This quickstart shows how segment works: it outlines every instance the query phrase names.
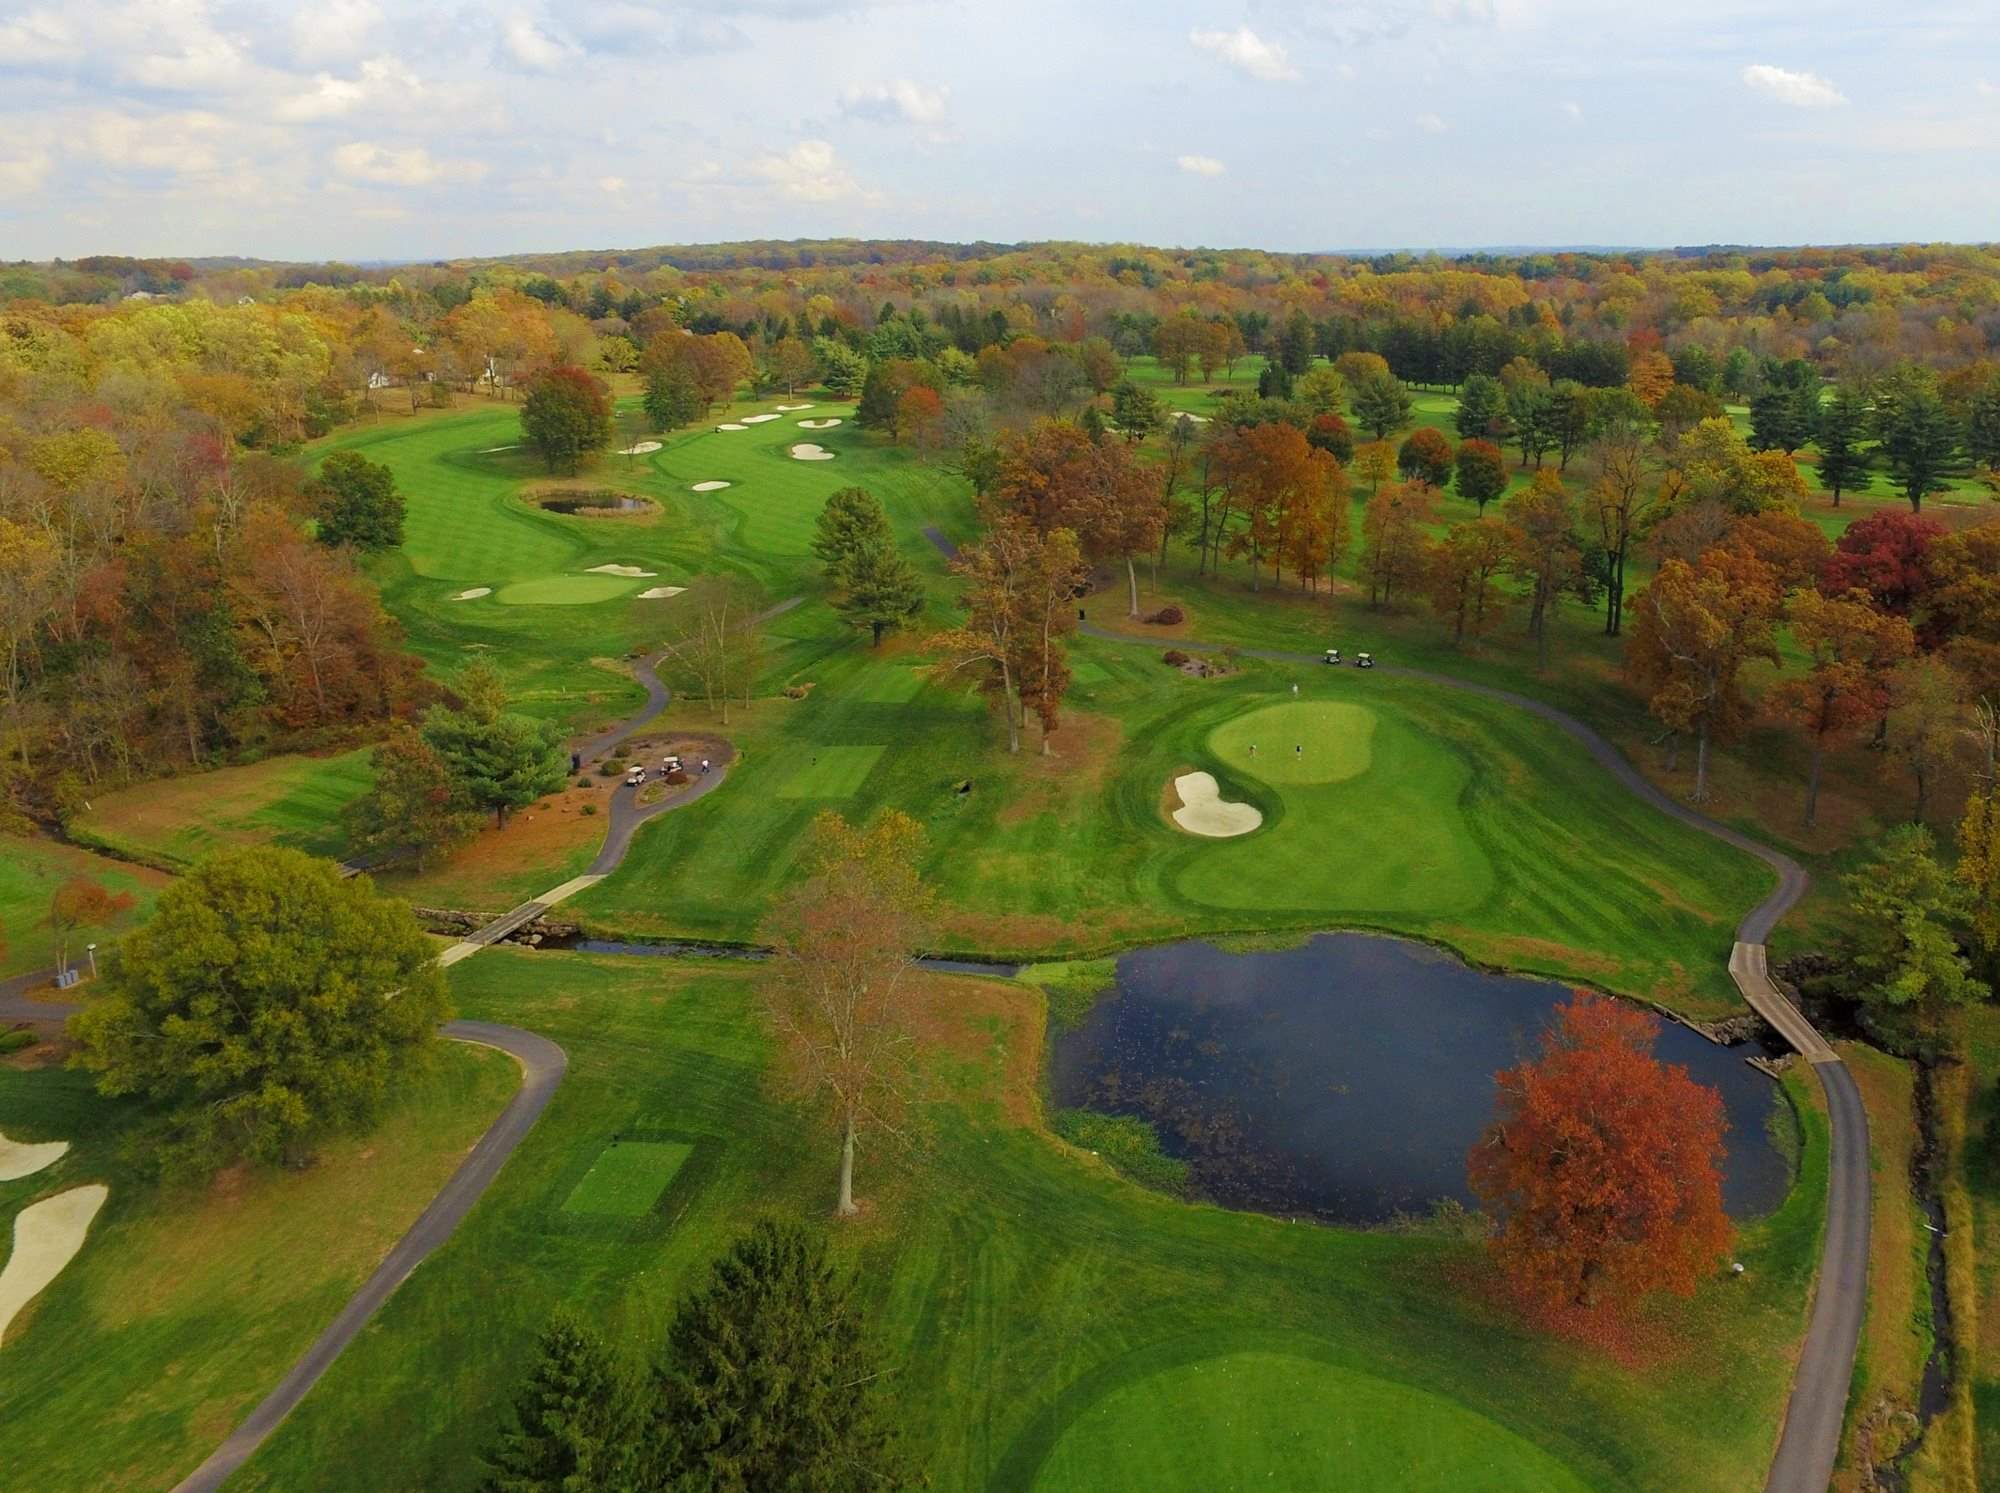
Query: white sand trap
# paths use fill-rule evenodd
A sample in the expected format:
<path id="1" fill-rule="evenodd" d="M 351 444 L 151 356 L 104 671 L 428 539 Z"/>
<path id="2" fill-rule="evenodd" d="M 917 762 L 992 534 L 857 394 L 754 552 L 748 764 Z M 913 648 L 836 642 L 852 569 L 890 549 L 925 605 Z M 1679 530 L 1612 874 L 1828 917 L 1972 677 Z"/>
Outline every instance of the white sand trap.
<path id="1" fill-rule="evenodd" d="M 743 417 L 742 422 L 745 426 L 769 422 L 781 418 L 777 413 L 764 413 L 756 415 Z"/>
<path id="2" fill-rule="evenodd" d="M 655 440 L 643 440 L 621 449 L 619 453 L 630 456 L 648 454 L 662 449 L 662 443 Z"/>
<path id="3" fill-rule="evenodd" d="M 615 564 L 603 564 L 587 568 L 590 572 L 630 578 L 650 578 L 658 574 L 632 565 Z"/>
<path id="4" fill-rule="evenodd" d="M 714 428 L 718 431 L 741 431 L 749 429 L 749 425 L 733 422 L 725 422 L 718 425 Z"/>
<path id="5" fill-rule="evenodd" d="M 37 1173 L 53 1163 L 68 1151 L 69 1143 L 63 1140 L 41 1143 L 27 1143 L 12 1141 L 0 1132 L 0 1182 L 12 1181 Z"/>
<path id="6" fill-rule="evenodd" d="M 1224 838 L 1240 836 L 1256 830 L 1262 823 L 1262 813 L 1252 804 L 1222 801 L 1216 780 L 1208 772 L 1194 772 L 1175 778 L 1174 787 L 1183 804 L 1171 815 L 1178 826 L 1191 833 L 1208 837 Z"/>
<path id="7" fill-rule="evenodd" d="M 480 598 L 491 594 L 492 588 L 483 586 L 468 589 L 454 595 L 450 599 L 456 601 L 461 601 Z"/>
<path id="8" fill-rule="evenodd" d="M 645 590 L 639 593 L 638 599 L 667 599 L 682 593 L 687 588 L 676 586 L 660 586 Z"/>
<path id="9" fill-rule="evenodd" d="M 781 404 L 774 407 L 779 412 L 791 413 L 810 409 L 814 407 L 811 403 L 796 403 L 792 404 Z"/>
<path id="10" fill-rule="evenodd" d="M 92 1184 L 70 1190 L 26 1207 L 15 1217 L 13 1250 L 0 1274 L 0 1338 L 15 1316 L 60 1273 L 82 1247 L 88 1228 L 108 1196 L 108 1188 L 102 1184 Z"/>
<path id="11" fill-rule="evenodd" d="M 802 428 L 813 429 L 826 429 L 838 426 L 843 423 L 841 419 L 836 417 L 801 420 L 796 423 Z"/>
<path id="12" fill-rule="evenodd" d="M 801 443 L 790 447 L 790 454 L 793 459 L 805 461 L 816 461 L 833 459 L 834 453 L 812 443 Z"/>
<path id="13" fill-rule="evenodd" d="M 1210 417 L 1183 411 L 1176 411 L 1172 413 L 1175 418 L 1184 418 L 1195 423 L 1209 423 Z"/>
<path id="14" fill-rule="evenodd" d="M 519 443 L 480 449 L 476 454 L 492 454 L 519 449 Z"/>
<path id="15" fill-rule="evenodd" d="M 709 492 L 725 489 L 731 486 L 730 482 L 723 480 L 710 480 L 692 484 L 691 490 L 697 492 Z"/>

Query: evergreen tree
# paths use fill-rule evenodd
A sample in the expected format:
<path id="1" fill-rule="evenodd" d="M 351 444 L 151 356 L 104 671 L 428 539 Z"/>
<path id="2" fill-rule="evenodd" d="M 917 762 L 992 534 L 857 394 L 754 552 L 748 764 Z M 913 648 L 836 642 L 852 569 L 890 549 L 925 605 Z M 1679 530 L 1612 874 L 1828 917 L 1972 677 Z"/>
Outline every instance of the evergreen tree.
<path id="1" fill-rule="evenodd" d="M 849 554 L 841 568 L 842 592 L 834 604 L 851 626 L 870 628 L 874 647 L 879 645 L 886 630 L 914 620 L 924 609 L 926 596 L 922 580 L 913 564 L 891 543 L 877 539 L 865 541 Z"/>
<path id="2" fill-rule="evenodd" d="M 480 1493 L 623 1493 L 637 1486 L 641 1415 L 634 1387 L 604 1343 L 568 1312 L 559 1310 L 540 1334 L 539 1359 L 514 1401 L 514 1423 L 488 1455 Z"/>
<path id="3" fill-rule="evenodd" d="M 1965 443 L 1967 451 L 1978 466 L 1988 469 L 2000 469 L 2000 375 L 1996 377 L 1972 397 L 1967 410 Z"/>
<path id="4" fill-rule="evenodd" d="M 1258 377 L 1257 392 L 1260 399 L 1287 400 L 1292 397 L 1293 375 L 1282 363 L 1271 363 L 1261 370 Z"/>
<path id="5" fill-rule="evenodd" d="M 1859 390 L 1850 384 L 1840 384 L 1822 408 L 1816 433 L 1821 454 L 1816 473 L 1821 486 L 1831 493 L 1836 507 L 1843 492 L 1865 492 L 1872 484 L 1870 453 L 1861 448 L 1868 421 L 1867 403 Z"/>
<path id="6" fill-rule="evenodd" d="M 879 501 L 864 488 L 848 487 L 836 491 L 829 496 L 817 521 L 813 549 L 822 562 L 827 578 L 836 585 L 842 585 L 848 563 L 859 550 L 868 545 L 892 546 L 893 540 L 886 515 Z"/>
<path id="7" fill-rule="evenodd" d="M 1493 439 L 1499 432 L 1498 428 L 1507 417 L 1506 395 L 1498 379 L 1484 374 L 1473 373 L 1467 376 L 1461 385 L 1459 405 L 1455 415 L 1455 427 L 1461 439 Z"/>
<path id="8" fill-rule="evenodd" d="M 1314 333 L 1311 320 L 1303 310 L 1295 310 L 1287 318 L 1280 335 L 1276 363 L 1286 374 L 1294 376 L 1305 373 L 1311 366 L 1314 352 Z"/>
<path id="9" fill-rule="evenodd" d="M 508 711 L 500 676 L 491 664 L 479 659 L 467 668 L 456 685 L 462 704 L 456 709 L 442 704 L 431 707 L 420 731 L 423 740 L 445 764 L 457 789 L 469 803 L 494 812 L 497 824 L 504 825 L 507 813 L 559 788 L 565 780 L 566 765 L 560 728 L 553 723 Z"/>
<path id="10" fill-rule="evenodd" d="M 350 450 L 329 454 L 316 477 L 306 485 L 306 494 L 313 500 L 319 540 L 328 546 L 350 545 L 365 552 L 397 548 L 403 541 L 405 505 L 390 467 L 372 462 Z"/>
<path id="11" fill-rule="evenodd" d="M 1379 441 L 1408 424 L 1415 402 L 1406 385 L 1392 375 L 1377 374 L 1362 380 L 1354 389 L 1353 409 L 1358 422 Z"/>
<path id="12" fill-rule="evenodd" d="M 480 815 L 454 780 L 449 764 L 413 727 L 401 724 L 370 754 L 375 780 L 369 791 L 347 807 L 346 815 L 356 846 L 374 853 L 407 853 L 420 868 L 477 831 Z"/>
<path id="13" fill-rule="evenodd" d="M 707 1285 L 683 1304 L 669 1331 L 666 1356 L 657 1373 L 658 1402 L 652 1427 L 650 1479 L 655 1486 L 718 1493 L 845 1493 L 906 1486 L 905 1471 L 876 1403 L 882 1367 L 865 1345 L 850 1288 L 828 1264 L 823 1237 L 794 1224 L 761 1223 L 716 1264 Z"/>
<path id="14" fill-rule="evenodd" d="M 1114 422 L 1130 442 L 1141 440 L 1158 428 L 1161 418 L 1159 401 L 1151 392 L 1128 380 L 1119 383 L 1112 390 L 1112 409 Z"/>
<path id="15" fill-rule="evenodd" d="M 1920 512 L 1924 497 L 1947 488 L 1945 476 L 1957 456 L 1959 429 L 1936 392 L 1919 384 L 1901 392 L 1885 426 L 1882 443 L 1892 475 L 1915 512 Z"/>

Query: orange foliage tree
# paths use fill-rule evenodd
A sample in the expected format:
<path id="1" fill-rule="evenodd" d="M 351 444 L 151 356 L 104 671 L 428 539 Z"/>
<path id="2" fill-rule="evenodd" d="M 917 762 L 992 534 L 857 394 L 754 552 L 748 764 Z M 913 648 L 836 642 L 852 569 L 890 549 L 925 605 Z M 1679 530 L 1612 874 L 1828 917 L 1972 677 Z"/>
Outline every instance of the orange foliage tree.
<path id="1" fill-rule="evenodd" d="M 1687 1297 L 1730 1247 L 1733 1230 L 1722 1208 L 1720 1168 L 1726 1122 L 1719 1094 L 1691 1079 L 1685 1068 L 1653 1057 L 1653 1021 L 1638 1009 L 1579 990 L 1546 1035 L 1541 1056 L 1496 1075 L 1500 1096 L 1496 1117 L 1468 1158 L 1470 1188 L 1494 1219 L 1488 1247 L 1509 1288 L 1531 1314 L 1551 1329 L 1603 1338 L 1628 1319 L 1647 1294 L 1663 1291 Z"/>

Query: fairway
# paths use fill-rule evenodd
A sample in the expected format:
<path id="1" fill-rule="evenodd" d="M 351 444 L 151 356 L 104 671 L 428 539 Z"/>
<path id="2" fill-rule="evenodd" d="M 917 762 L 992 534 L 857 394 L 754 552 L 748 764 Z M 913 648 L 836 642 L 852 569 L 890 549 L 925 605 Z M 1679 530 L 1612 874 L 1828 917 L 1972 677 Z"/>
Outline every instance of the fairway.
<path id="1" fill-rule="evenodd" d="M 578 1215 L 629 1219 L 641 1217 L 655 1206 L 694 1148 L 683 1141 L 613 1141 L 604 1148 L 562 1205 L 565 1212 Z"/>
<path id="2" fill-rule="evenodd" d="M 1322 700 L 1292 701 L 1253 710 L 1224 724 L 1211 734 L 1207 744 L 1226 763 L 1274 785 L 1335 783 L 1357 776 L 1370 767 L 1377 716 L 1372 710 L 1357 704 Z"/>
<path id="3" fill-rule="evenodd" d="M 83 946 L 92 941 L 104 944 L 141 922 L 168 879 L 156 871 L 112 860 L 83 849 L 47 841 L 0 834 L 0 928 L 7 935 L 0 945 L 0 976 L 47 969 L 56 963 L 57 941 L 46 920 L 55 891 L 72 877 L 84 876 L 101 883 L 115 895 L 131 897 L 132 905 L 116 917 L 110 928 L 81 931 L 70 937 L 70 957 L 75 964 L 87 961 Z"/>
<path id="4" fill-rule="evenodd" d="M 513 583 L 500 589 L 493 598 L 499 604 L 520 606 L 581 605 L 599 602 L 630 593 L 636 588 L 631 578 L 603 575 L 558 575 Z"/>
<path id="5" fill-rule="evenodd" d="M 866 676 L 856 695 L 856 699 L 877 704 L 902 704 L 914 698 L 926 683 L 926 675 L 918 667 L 906 666 L 872 671 Z"/>
<path id="6" fill-rule="evenodd" d="M 1227 1488 L 1395 1489 L 1399 1493 L 1584 1493 L 1589 1485 L 1535 1445 L 1488 1418 L 1437 1395 L 1321 1361 L 1281 1352 L 1244 1351 L 1198 1360 L 1120 1385 L 1077 1415 L 1034 1480 L 1035 1493 L 1075 1490 L 1129 1490 L 1133 1493 L 1198 1493 Z"/>
<path id="7" fill-rule="evenodd" d="M 849 798 L 859 791 L 885 749 L 882 745 L 821 746 L 805 757 L 803 764 L 794 768 L 778 790 L 779 796 L 789 798 Z"/>

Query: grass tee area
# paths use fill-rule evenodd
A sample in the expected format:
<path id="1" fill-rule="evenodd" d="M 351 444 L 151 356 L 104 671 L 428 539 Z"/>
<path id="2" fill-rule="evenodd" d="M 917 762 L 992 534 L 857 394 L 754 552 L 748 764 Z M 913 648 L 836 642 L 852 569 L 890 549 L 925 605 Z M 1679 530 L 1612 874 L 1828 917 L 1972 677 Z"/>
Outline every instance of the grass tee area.
<path id="1" fill-rule="evenodd" d="M 1802 1184 L 1781 1212 L 1745 1232 L 1747 1273 L 1661 1315 L 1648 1361 L 1629 1369 L 1519 1333 L 1468 1284 L 1473 1247 L 1440 1237 L 1339 1231 L 1172 1202 L 1123 1182 L 1036 1123 L 1042 999 L 1026 986 L 931 976 L 922 1057 L 935 1097 L 908 1150 L 872 1146 L 863 1161 L 864 1218 L 834 1236 L 857 1273 L 867 1319 L 894 1365 L 897 1420 L 936 1487 L 959 1489 L 1203 1489 L 1242 1484 L 1505 1489 L 1744 1488 L 1762 1478 L 1817 1245 L 1824 1149 L 1810 1111 Z M 822 1212 L 831 1194 L 835 1148 L 829 1134 L 772 1096 L 751 970 L 497 949 L 453 970 L 454 997 L 464 1014 L 544 1031 L 568 1051 L 571 1071 L 543 1118 L 451 1243 L 416 1273 L 231 1487 L 468 1487 L 476 1454 L 496 1430 L 534 1334 L 558 1302 L 582 1311 L 634 1355 L 655 1348 L 679 1296 L 753 1217 Z M 595 1176 L 611 1139 L 671 1126 L 709 1157 L 698 1178 L 679 1177 L 660 1228 L 580 1228 L 568 1206 L 586 1167 Z"/>

